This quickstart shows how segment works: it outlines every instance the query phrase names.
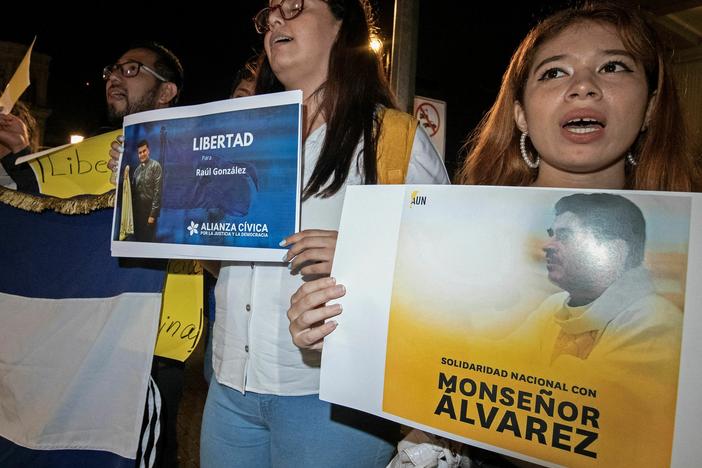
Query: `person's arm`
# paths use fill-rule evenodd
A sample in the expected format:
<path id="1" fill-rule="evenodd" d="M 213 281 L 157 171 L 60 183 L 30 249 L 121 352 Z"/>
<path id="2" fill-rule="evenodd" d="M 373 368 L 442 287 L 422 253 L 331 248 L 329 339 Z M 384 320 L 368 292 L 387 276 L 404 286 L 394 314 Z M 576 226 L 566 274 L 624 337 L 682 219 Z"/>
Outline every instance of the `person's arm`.
<path id="1" fill-rule="evenodd" d="M 13 180 L 17 186 L 17 190 L 30 193 L 39 193 L 38 183 L 33 171 L 28 163 L 23 163 L 16 166 L 16 160 L 20 157 L 31 153 L 28 132 L 26 125 L 22 120 L 12 114 L 4 115 L 0 114 L 0 162 L 7 173 Z"/>
<path id="2" fill-rule="evenodd" d="M 0 162 L 7 173 L 10 176 L 17 186 L 17 190 L 20 191 L 30 193 L 39 193 L 38 183 L 34 172 L 28 162 L 16 165 L 16 161 L 19 157 L 31 154 L 31 150 L 28 146 L 15 153 L 11 153 L 0 159 Z"/>

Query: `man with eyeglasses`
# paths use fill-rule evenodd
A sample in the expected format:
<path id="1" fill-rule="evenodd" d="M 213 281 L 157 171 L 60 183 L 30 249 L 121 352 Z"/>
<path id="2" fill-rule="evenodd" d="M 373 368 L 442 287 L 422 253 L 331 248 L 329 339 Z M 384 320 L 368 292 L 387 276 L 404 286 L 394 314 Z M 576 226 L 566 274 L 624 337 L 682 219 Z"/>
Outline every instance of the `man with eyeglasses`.
<path id="1" fill-rule="evenodd" d="M 168 48 L 153 42 L 140 42 L 134 44 L 113 64 L 106 66 L 103 70 L 103 78 L 105 82 L 107 108 L 109 121 L 115 127 L 121 126 L 124 116 L 139 112 L 170 107 L 177 103 L 183 84 L 183 70 L 179 60 Z M 177 415 L 184 384 L 184 363 L 155 355 L 151 374 L 158 388 L 162 404 L 160 418 L 161 433 L 156 450 L 155 467 L 177 467 Z M 108 167 L 115 172 L 122 152 L 122 137 L 112 142 Z M 148 227 L 148 221 L 153 215 L 151 205 L 144 219 L 144 225 Z"/>
<path id="2" fill-rule="evenodd" d="M 120 124 L 124 116 L 143 111 L 169 107 L 177 103 L 182 85 L 182 68 L 174 54 L 158 44 L 150 43 L 141 43 L 134 46 L 122 55 L 116 63 L 106 66 L 103 70 L 103 78 L 106 82 L 106 98 L 108 109 L 108 116 L 112 124 Z"/>
<path id="3" fill-rule="evenodd" d="M 117 62 L 104 68 L 102 74 L 106 84 L 106 98 L 110 128 L 102 128 L 97 133 L 119 127 L 125 115 L 143 111 L 169 107 L 177 103 L 183 85 L 183 70 L 179 60 L 171 51 L 159 44 L 152 42 L 140 42 L 135 44 L 121 56 Z M 37 193 L 38 189 L 36 178 L 28 163 L 14 167 L 14 160 L 19 156 L 30 153 L 29 148 L 16 147 L 14 158 L 6 157 L 5 164 L 12 165 L 12 177 L 23 181 L 20 190 Z M 26 129 L 17 127 L 18 129 L 1 129 L 5 132 L 0 137 L 3 141 L 20 140 Z M 113 150 L 108 161 L 108 167 L 115 172 L 119 159 L 120 142 L 113 142 Z"/>
<path id="4" fill-rule="evenodd" d="M 124 116 L 138 112 L 170 107 L 176 104 L 179 98 L 183 83 L 183 70 L 179 60 L 172 52 L 159 44 L 151 42 L 136 43 L 113 64 L 106 66 L 103 70 L 103 78 L 106 83 L 106 98 L 109 122 L 114 126 L 121 126 Z M 116 171 L 122 148 L 122 138 L 112 143 L 108 165 L 111 170 Z"/>

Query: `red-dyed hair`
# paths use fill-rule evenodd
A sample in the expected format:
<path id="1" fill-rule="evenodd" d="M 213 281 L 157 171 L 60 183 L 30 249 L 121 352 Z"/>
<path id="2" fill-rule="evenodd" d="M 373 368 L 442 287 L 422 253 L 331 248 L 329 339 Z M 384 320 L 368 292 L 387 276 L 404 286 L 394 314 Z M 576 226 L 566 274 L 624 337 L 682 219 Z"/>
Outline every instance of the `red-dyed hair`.
<path id="1" fill-rule="evenodd" d="M 644 67 L 650 96 L 656 96 L 647 130 L 641 133 L 631 149 L 638 162 L 637 167 L 627 167 L 625 188 L 643 190 L 694 191 L 699 185 L 698 169 L 689 149 L 688 138 L 670 65 L 669 54 L 659 36 L 644 13 L 634 8 L 628 8 L 609 2 L 589 2 L 580 6 L 561 11 L 547 18 L 531 30 L 516 50 L 504 75 L 499 93 L 494 104 L 470 136 L 463 150 L 467 156 L 456 178 L 457 183 L 472 184 L 522 186 L 530 185 L 538 174 L 526 166 L 521 158 L 519 147 L 520 132 L 514 123 L 514 101 L 523 102 L 524 89 L 538 48 L 574 24 L 593 22 L 615 26 L 627 51 Z"/>

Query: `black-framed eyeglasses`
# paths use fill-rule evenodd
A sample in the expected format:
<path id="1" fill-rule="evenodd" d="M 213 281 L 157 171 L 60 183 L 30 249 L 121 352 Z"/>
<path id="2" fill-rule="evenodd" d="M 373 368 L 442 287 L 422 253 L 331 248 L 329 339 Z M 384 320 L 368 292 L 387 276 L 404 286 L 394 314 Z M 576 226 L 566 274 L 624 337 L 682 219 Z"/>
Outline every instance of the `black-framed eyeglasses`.
<path id="1" fill-rule="evenodd" d="M 291 20 L 297 17 L 304 10 L 304 0 L 282 0 L 279 4 L 261 9 L 254 17 L 253 21 L 256 29 L 259 34 L 265 34 L 269 29 L 269 17 L 271 13 L 277 9 L 284 20 Z"/>
<path id="2" fill-rule="evenodd" d="M 167 82 L 169 81 L 149 66 L 137 61 L 127 61 L 122 63 L 117 63 L 104 67 L 102 76 L 104 80 L 108 80 L 115 71 L 119 70 L 122 77 L 127 78 L 132 78 L 138 75 L 141 69 L 145 70 L 162 82 Z"/>

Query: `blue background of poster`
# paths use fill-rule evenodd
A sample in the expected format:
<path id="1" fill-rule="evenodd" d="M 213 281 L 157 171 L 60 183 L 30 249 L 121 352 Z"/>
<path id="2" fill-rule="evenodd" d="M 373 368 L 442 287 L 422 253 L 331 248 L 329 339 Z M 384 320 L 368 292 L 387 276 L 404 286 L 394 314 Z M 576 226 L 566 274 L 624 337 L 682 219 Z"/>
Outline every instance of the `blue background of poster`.
<path id="1" fill-rule="evenodd" d="M 151 159 L 158 161 L 163 169 L 162 209 L 157 222 L 155 242 L 211 246 L 229 246 L 279 249 L 279 241 L 296 231 L 295 214 L 297 199 L 297 185 L 299 104 L 288 104 L 277 106 L 224 112 L 202 116 L 153 121 L 127 126 L 125 130 L 125 149 L 122 164 L 131 166 L 131 178 L 138 164 L 137 145 L 142 139 L 149 142 Z M 194 150 L 194 138 L 198 139 L 198 147 L 202 147 L 199 137 L 240 133 L 243 137 L 245 132 L 253 133 L 253 142 L 248 146 L 199 150 Z M 222 229 L 209 230 L 209 236 L 202 232 L 204 225 L 222 227 L 224 222 L 238 226 L 244 222 L 254 224 L 267 224 L 268 233 L 266 237 L 241 235 Z M 234 166 L 247 169 L 245 175 L 213 175 L 197 176 L 195 171 L 210 168 L 226 169 Z M 117 221 L 112 239 L 117 240 L 120 226 Z M 121 195 L 117 205 L 120 211 L 122 202 Z M 195 224 L 197 233 L 192 230 Z"/>

